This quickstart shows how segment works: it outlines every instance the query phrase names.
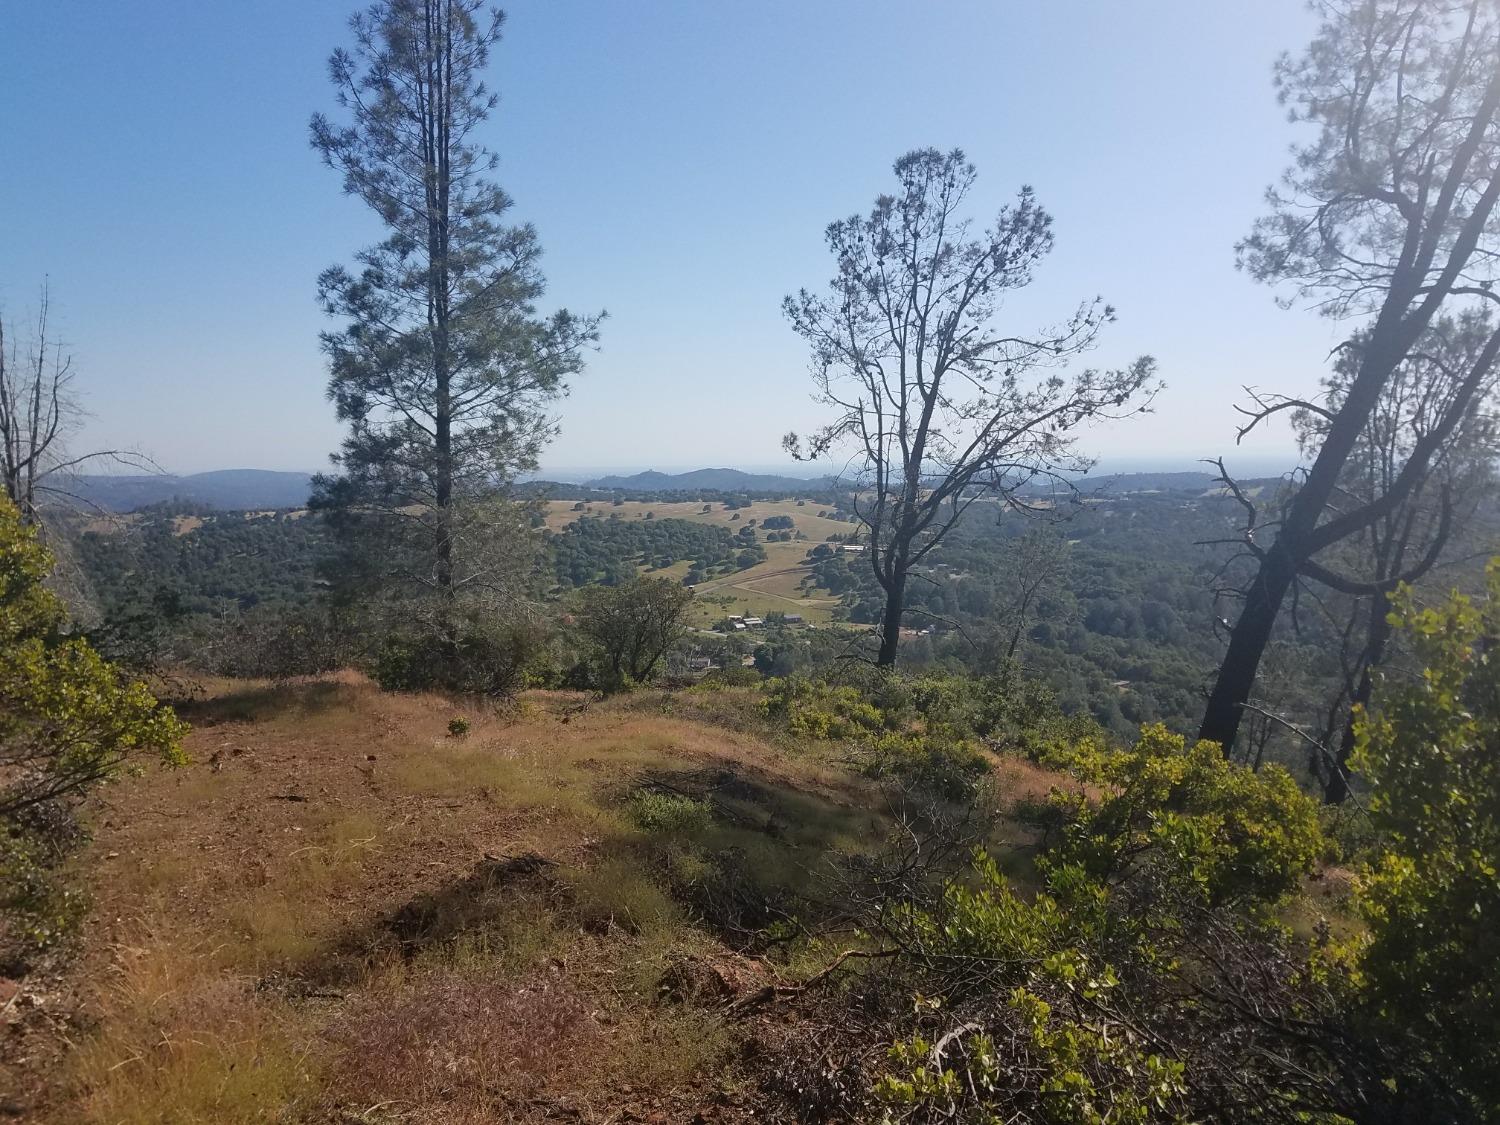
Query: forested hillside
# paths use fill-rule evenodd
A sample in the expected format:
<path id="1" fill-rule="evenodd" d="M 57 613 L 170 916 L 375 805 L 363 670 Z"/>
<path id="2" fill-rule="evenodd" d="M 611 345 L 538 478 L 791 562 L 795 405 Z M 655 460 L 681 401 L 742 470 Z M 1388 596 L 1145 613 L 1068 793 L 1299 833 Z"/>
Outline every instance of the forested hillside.
<path id="1" fill-rule="evenodd" d="M 904 658 L 912 665 L 987 675 L 1010 659 L 1054 692 L 1064 711 L 1088 715 L 1125 738 L 1150 721 L 1189 734 L 1200 714 L 1207 673 L 1223 650 L 1213 594 L 1237 513 L 1235 502 L 1213 490 L 1118 489 L 1113 495 L 1091 496 L 1057 509 L 1026 516 L 977 505 L 923 568 L 905 613 Z M 783 588 L 836 604 L 822 637 L 772 621 L 754 634 L 730 632 L 713 650 L 716 660 L 754 655 L 765 672 L 812 668 L 835 652 L 859 652 L 881 610 L 880 591 L 864 556 L 840 550 L 849 531 L 797 539 L 796 518 L 807 521 L 852 502 L 832 494 L 806 500 L 785 530 L 774 515 L 758 522 L 701 523 L 705 506 L 723 520 L 726 504 L 657 498 L 575 511 L 565 503 L 539 538 L 533 596 L 566 605 L 570 590 L 661 574 L 689 586 L 720 582 L 765 562 L 768 547 L 793 564 Z M 82 533 L 78 557 L 92 585 L 104 633 L 154 607 L 172 605 L 179 629 L 192 632 L 192 616 L 237 620 L 244 611 L 294 615 L 325 588 L 319 572 L 330 564 L 328 533 L 304 512 L 195 514 L 179 507 L 142 512 L 131 523 Z M 1310 611 L 1288 629 L 1280 651 L 1287 712 L 1310 717 L 1337 682 L 1337 669 L 1325 657 L 1341 644 L 1328 619 Z M 1425 583 L 1434 590 L 1477 587 L 1479 559 L 1439 568 Z M 1494 527 L 1495 513 L 1487 508 L 1474 516 L 1478 527 Z M 1282 756 L 1297 760 L 1296 746 L 1283 741 Z M 780 612 L 798 615 L 801 607 L 790 600 Z M 732 604 L 703 618 L 722 621 Z"/>

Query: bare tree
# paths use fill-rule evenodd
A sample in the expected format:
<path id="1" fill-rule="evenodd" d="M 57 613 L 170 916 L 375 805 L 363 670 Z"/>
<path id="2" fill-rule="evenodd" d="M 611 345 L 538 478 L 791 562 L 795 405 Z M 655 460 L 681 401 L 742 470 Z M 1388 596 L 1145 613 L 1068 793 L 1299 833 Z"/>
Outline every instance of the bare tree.
<path id="1" fill-rule="evenodd" d="M 982 232 L 962 213 L 977 174 L 962 152 L 911 151 L 894 163 L 900 192 L 879 197 L 868 216 L 835 221 L 825 235 L 838 267 L 826 297 L 803 290 L 782 303 L 793 328 L 810 343 L 816 399 L 836 411 L 834 420 L 804 439 L 789 433 L 784 444 L 795 457 L 813 459 L 850 444 L 854 512 L 865 528 L 870 565 L 886 597 L 877 664 L 890 667 L 896 659 L 908 574 L 937 546 L 970 506 L 986 496 L 1020 509 L 1031 505 L 1022 490 L 1043 480 L 1063 485 L 1093 464 L 1073 447 L 1078 428 L 1090 420 L 1121 417 L 1143 411 L 1156 389 L 1153 360 L 1143 356 L 1122 370 L 1064 373 L 1069 361 L 1091 348 L 1114 313 L 1100 298 L 1085 302 L 1057 326 L 1018 335 L 996 324 L 1005 295 L 1030 283 L 1035 267 L 1053 247 L 1052 220 L 1027 188 Z"/>
<path id="2" fill-rule="evenodd" d="M 1004 656 L 1005 661 L 1014 660 L 1040 602 L 1063 585 L 1071 562 L 1070 544 L 1049 527 L 1032 527 L 1015 541 L 1006 578 L 1010 598 L 999 614 L 1000 627 L 1008 634 Z"/>
<path id="3" fill-rule="evenodd" d="M 77 499 L 77 492 L 68 479 L 71 473 L 91 461 L 107 461 L 154 469 L 149 459 L 134 451 L 109 449 L 76 454 L 67 449 L 67 439 L 76 431 L 84 413 L 73 393 L 73 360 L 52 331 L 50 289 L 44 284 L 32 333 L 23 345 L 0 314 L 0 475 L 6 497 L 14 504 L 26 524 L 40 525 L 39 506 L 44 498 Z"/>
<path id="4" fill-rule="evenodd" d="M 1387 516 L 1411 495 L 1489 378 L 1500 347 L 1500 329 L 1495 329 L 1445 374 L 1453 390 L 1446 409 L 1413 442 L 1400 472 L 1376 498 L 1352 505 L 1338 495 L 1347 465 L 1392 374 L 1416 352 L 1437 320 L 1495 301 L 1500 149 L 1500 7 L 1491 0 L 1322 0 L 1325 22 L 1307 53 L 1278 64 L 1278 85 L 1295 118 L 1317 125 L 1316 137 L 1302 147 L 1282 189 L 1270 192 L 1271 212 L 1240 247 L 1242 264 L 1260 281 L 1285 282 L 1326 315 L 1362 321 L 1342 348 L 1353 370 L 1336 408 L 1295 397 L 1259 397 L 1242 434 L 1280 411 L 1322 411 L 1327 423 L 1311 466 L 1284 510 L 1273 521 L 1248 527 L 1245 541 L 1255 566 L 1205 711 L 1200 736 L 1231 750 L 1283 603 L 1301 576 L 1320 577 L 1317 555 Z"/>

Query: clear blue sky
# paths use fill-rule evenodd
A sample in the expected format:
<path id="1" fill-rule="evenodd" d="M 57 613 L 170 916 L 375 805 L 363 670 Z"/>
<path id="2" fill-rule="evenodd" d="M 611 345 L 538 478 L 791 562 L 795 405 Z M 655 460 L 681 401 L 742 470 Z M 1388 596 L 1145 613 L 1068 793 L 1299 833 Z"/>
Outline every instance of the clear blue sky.
<path id="1" fill-rule="evenodd" d="M 1232 399 L 1241 383 L 1305 392 L 1321 375 L 1334 327 L 1303 311 L 1286 312 L 1233 267 L 1233 242 L 1247 230 L 1294 137 L 1269 83 L 1272 59 L 1307 40 L 1312 21 L 1300 0 L 1206 3 L 1201 0 L 764 0 L 746 5 L 686 0 L 516 0 L 491 76 L 503 99 L 487 135 L 502 161 L 498 177 L 542 235 L 553 304 L 609 312 L 601 350 L 557 412 L 563 433 L 545 458 L 549 466 L 685 467 L 779 462 L 779 435 L 814 422 L 803 347 L 778 313 L 783 293 L 828 279 L 823 225 L 867 206 L 890 182 L 891 159 L 913 146 L 964 147 L 979 168 L 978 201 L 988 213 L 1029 181 L 1056 218 L 1057 249 L 1014 314 L 1024 326 L 1099 292 L 1118 306 L 1121 318 L 1094 359 L 1102 365 L 1151 351 L 1170 386 L 1152 417 L 1089 433 L 1087 445 L 1110 461 L 1184 459 L 1233 447 Z M 82 442 L 140 446 L 177 472 L 223 467 L 320 468 L 340 436 L 325 394 L 314 277 L 379 234 L 372 220 L 307 147 L 309 113 L 333 108 L 324 59 L 346 36 L 346 0 L 107 0 L 5 4 L 0 25 L 0 300 L 11 318 L 25 317 L 48 274 L 92 418 Z M 1239 455 L 1282 455 L 1290 443 L 1273 433 Z"/>

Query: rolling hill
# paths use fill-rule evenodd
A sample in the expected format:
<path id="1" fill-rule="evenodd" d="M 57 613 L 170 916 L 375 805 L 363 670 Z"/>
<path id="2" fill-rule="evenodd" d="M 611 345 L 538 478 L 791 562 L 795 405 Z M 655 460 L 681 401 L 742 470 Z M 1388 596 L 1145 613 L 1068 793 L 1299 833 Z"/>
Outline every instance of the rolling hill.
<path id="1" fill-rule="evenodd" d="M 658 492 L 708 490 L 728 492 L 747 491 L 794 491 L 824 486 L 826 478 L 805 478 L 768 474 L 753 474 L 730 468 L 706 468 L 678 474 L 648 471 L 626 476 L 608 476 L 585 482 L 590 487 L 607 490 L 650 491 Z"/>
<path id="2" fill-rule="evenodd" d="M 129 512 L 149 505 L 172 500 L 184 500 L 223 510 L 293 508 L 305 506 L 309 496 L 312 474 L 252 469 L 228 469 L 181 476 L 169 474 L 133 475 L 83 475 L 73 481 L 70 491 L 87 503 L 115 512 Z"/>

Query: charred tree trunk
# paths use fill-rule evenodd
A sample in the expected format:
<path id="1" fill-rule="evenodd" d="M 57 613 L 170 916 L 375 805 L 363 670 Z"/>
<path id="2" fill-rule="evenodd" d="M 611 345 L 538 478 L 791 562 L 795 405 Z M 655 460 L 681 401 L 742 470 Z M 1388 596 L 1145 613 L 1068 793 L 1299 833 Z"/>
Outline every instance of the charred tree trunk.
<path id="1" fill-rule="evenodd" d="M 900 570 L 893 578 L 886 590 L 886 602 L 881 625 L 881 641 L 876 663 L 879 668 L 892 668 L 896 664 L 900 635 L 900 627 L 904 610 L 906 571 Z"/>
<path id="2" fill-rule="evenodd" d="M 1271 638 L 1281 606 L 1301 567 L 1325 544 L 1314 541 L 1320 522 L 1335 491 L 1344 468 L 1390 376 L 1430 320 L 1437 305 L 1404 319 L 1405 310 L 1417 295 L 1418 279 L 1407 275 L 1398 280 L 1370 336 L 1357 376 L 1350 382 L 1343 406 L 1332 422 L 1305 481 L 1290 502 L 1285 521 L 1274 543 L 1260 555 L 1258 571 L 1250 586 L 1206 706 L 1198 738 L 1219 743 L 1227 756 L 1232 752 L 1246 705 L 1250 700 L 1261 660 Z"/>
<path id="3" fill-rule="evenodd" d="M 1217 742 L 1227 755 L 1232 751 L 1243 716 L 1244 705 L 1250 698 L 1264 651 L 1269 642 L 1283 601 L 1295 578 L 1296 563 L 1282 542 L 1278 541 L 1267 555 L 1248 593 L 1245 604 L 1230 636 L 1230 641 L 1208 700 L 1199 734 L 1200 740 Z"/>

